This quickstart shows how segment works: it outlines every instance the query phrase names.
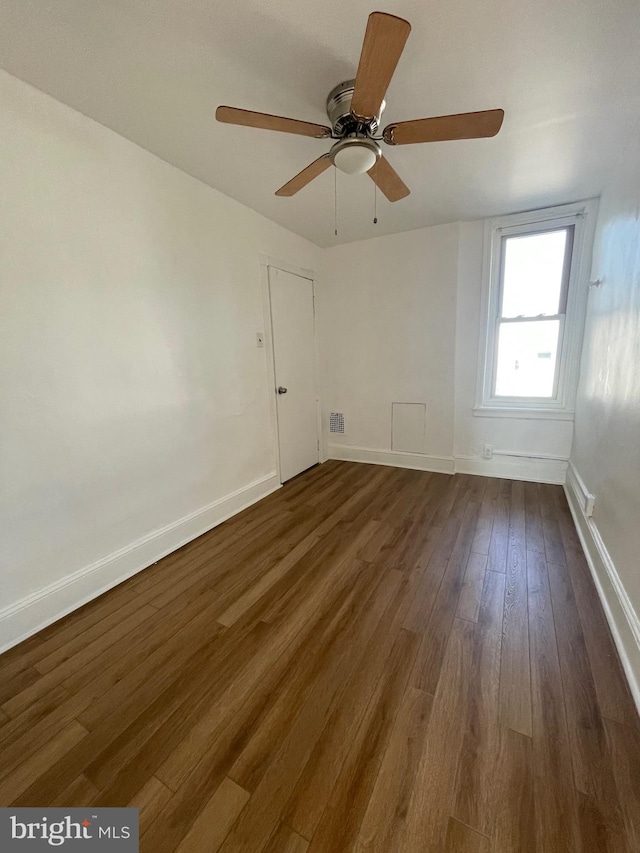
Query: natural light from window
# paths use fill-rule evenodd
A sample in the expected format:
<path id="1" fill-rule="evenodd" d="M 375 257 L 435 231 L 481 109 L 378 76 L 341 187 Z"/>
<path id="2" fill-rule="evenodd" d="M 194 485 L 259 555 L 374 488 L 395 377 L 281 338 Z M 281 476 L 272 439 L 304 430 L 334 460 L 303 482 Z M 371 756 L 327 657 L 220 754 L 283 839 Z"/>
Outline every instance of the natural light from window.
<path id="1" fill-rule="evenodd" d="M 555 396 L 558 357 L 567 298 L 568 268 L 573 230 L 572 226 L 567 228 L 502 238 L 501 292 L 497 334 L 497 352 L 495 371 L 494 396 L 516 398 L 551 398 Z"/>

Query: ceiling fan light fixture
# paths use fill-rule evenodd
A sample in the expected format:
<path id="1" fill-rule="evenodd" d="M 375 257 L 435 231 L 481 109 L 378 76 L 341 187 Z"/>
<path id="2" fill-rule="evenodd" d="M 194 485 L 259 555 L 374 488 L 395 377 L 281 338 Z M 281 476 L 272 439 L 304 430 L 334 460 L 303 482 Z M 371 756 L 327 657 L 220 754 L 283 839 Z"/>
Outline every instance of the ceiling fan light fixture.
<path id="1" fill-rule="evenodd" d="M 419 119 L 390 124 L 381 131 L 381 117 L 385 107 L 385 96 L 411 29 L 409 22 L 389 13 L 374 11 L 369 16 L 355 79 L 343 81 L 329 92 L 326 105 L 330 126 L 222 105 L 216 109 L 216 120 L 229 124 L 259 128 L 321 139 L 332 138 L 338 140 L 329 151 L 317 158 L 276 191 L 277 196 L 291 197 L 333 165 L 348 175 L 367 172 L 376 186 L 391 203 L 409 196 L 410 190 L 380 151 L 379 139 L 391 146 L 493 137 L 499 132 L 504 116 L 502 108 Z"/>
<path id="2" fill-rule="evenodd" d="M 380 147 L 375 141 L 366 137 L 356 136 L 348 136 L 338 141 L 332 148 L 330 152 L 331 161 L 335 167 L 347 174 L 361 174 L 369 171 L 376 163 L 381 155 Z"/>

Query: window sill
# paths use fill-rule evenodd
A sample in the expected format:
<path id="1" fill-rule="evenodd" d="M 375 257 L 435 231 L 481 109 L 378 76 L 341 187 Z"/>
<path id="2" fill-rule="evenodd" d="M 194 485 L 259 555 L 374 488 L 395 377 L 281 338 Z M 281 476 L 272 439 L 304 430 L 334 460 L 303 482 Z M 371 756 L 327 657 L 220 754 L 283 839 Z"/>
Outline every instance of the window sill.
<path id="1" fill-rule="evenodd" d="M 472 411 L 475 417 L 483 417 L 506 418 L 555 420 L 560 421 L 574 421 L 574 410 L 546 408 L 534 408 L 511 406 L 481 406 L 474 406 Z"/>

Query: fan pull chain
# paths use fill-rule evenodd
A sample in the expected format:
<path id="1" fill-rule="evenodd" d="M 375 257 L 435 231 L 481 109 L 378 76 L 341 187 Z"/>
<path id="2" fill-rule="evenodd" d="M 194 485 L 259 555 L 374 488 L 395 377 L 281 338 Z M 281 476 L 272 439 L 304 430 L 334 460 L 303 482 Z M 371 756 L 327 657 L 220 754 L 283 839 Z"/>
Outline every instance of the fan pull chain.
<path id="1" fill-rule="evenodd" d="M 374 226 L 378 222 L 377 215 L 377 186 L 375 182 L 374 183 L 374 215 L 373 222 Z"/>
<path id="2" fill-rule="evenodd" d="M 334 167 L 334 234 L 337 238 L 338 234 L 338 226 L 337 203 L 337 168 Z"/>

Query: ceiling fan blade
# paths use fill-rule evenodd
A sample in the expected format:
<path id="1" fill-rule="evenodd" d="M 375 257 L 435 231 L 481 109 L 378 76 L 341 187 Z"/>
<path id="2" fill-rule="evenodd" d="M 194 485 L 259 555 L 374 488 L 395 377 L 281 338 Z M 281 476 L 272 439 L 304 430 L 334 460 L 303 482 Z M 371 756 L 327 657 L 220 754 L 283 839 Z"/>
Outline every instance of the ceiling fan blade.
<path id="1" fill-rule="evenodd" d="M 385 157 L 381 156 L 376 163 L 368 172 L 374 182 L 390 202 L 395 202 L 409 195 L 410 191 Z"/>
<path id="2" fill-rule="evenodd" d="M 495 136 L 500 130 L 505 112 L 501 109 L 459 114 L 414 120 L 389 125 L 384 129 L 383 136 L 385 142 L 394 145 L 490 137 Z"/>
<path id="3" fill-rule="evenodd" d="M 288 182 L 276 191 L 275 195 L 282 197 L 289 197 L 294 195 L 322 173 L 332 165 L 329 154 L 324 154 L 309 165 Z"/>
<path id="4" fill-rule="evenodd" d="M 373 12 L 369 16 L 357 72 L 354 92 L 351 103 L 352 112 L 359 117 L 368 118 L 378 115 L 382 102 L 403 50 L 411 29 L 410 23 L 403 19 L 383 12 Z"/>
<path id="5" fill-rule="evenodd" d="M 331 136 L 331 129 L 326 126 L 294 119 L 225 106 L 219 106 L 216 111 L 216 119 L 220 122 L 294 134 L 317 138 L 325 138 Z"/>

